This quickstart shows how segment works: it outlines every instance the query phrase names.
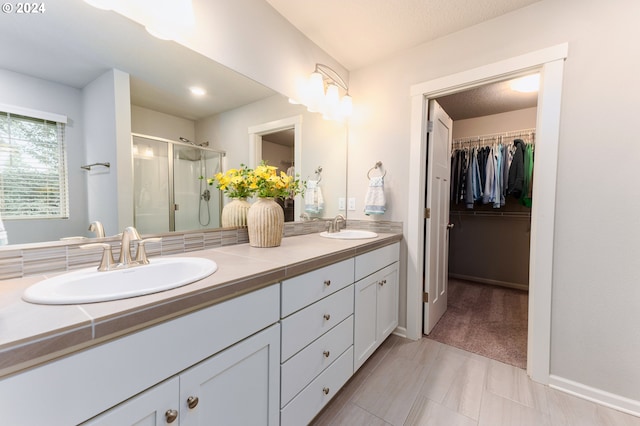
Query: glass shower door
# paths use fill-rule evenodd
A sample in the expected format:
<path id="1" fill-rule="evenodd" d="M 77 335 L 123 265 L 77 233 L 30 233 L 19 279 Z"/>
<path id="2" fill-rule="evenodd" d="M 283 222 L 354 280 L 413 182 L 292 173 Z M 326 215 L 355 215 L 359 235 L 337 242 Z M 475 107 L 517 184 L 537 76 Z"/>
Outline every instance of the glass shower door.
<path id="1" fill-rule="evenodd" d="M 164 142 L 133 136 L 132 146 L 134 171 L 134 221 L 136 229 L 142 234 L 165 232 L 170 231 L 169 204 L 169 177 L 168 144 Z"/>
<path id="2" fill-rule="evenodd" d="M 207 180 L 220 170 L 220 154 L 200 148 L 175 144 L 173 152 L 173 178 L 174 198 L 176 206 L 175 211 L 175 231 L 181 231 L 220 227 L 220 213 L 221 198 L 220 191 L 213 186 L 207 185 Z"/>

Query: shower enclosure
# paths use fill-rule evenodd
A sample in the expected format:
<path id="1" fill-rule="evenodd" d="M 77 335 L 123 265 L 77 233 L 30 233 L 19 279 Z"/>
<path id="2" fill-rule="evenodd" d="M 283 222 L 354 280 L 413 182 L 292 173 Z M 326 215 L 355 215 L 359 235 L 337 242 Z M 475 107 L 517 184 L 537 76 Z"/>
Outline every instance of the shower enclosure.
<path id="1" fill-rule="evenodd" d="M 220 219 L 222 204 L 222 193 L 214 186 L 209 186 L 205 180 L 221 170 L 221 162 L 225 153 L 207 148 L 206 144 L 198 145 L 184 138 L 175 141 L 133 133 L 132 138 L 134 201 L 134 225 L 140 233 L 158 233 L 220 227 Z"/>

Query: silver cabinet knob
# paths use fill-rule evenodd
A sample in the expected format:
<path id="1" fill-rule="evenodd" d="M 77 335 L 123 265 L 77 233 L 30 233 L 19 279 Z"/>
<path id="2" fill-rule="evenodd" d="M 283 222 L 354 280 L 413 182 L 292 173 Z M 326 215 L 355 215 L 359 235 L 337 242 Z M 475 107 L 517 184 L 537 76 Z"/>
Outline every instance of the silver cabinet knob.
<path id="1" fill-rule="evenodd" d="M 323 393 L 326 395 L 328 395 L 330 391 L 331 390 L 327 387 L 324 387 L 323 389 Z"/>
<path id="2" fill-rule="evenodd" d="M 199 402 L 199 398 L 197 397 L 191 396 L 187 398 L 187 404 L 190 409 L 194 409 L 198 404 Z"/>
<path id="3" fill-rule="evenodd" d="M 328 358 L 330 355 L 330 351 L 326 350 L 328 351 L 323 351 L 323 353 L 324 357 Z"/>
<path id="4" fill-rule="evenodd" d="M 329 286 L 331 285 L 331 280 L 325 280 L 324 283 L 324 285 L 328 287 Z"/>
<path id="5" fill-rule="evenodd" d="M 379 281 L 379 285 L 382 286 L 386 284 L 386 279 L 384 280 Z"/>
<path id="6" fill-rule="evenodd" d="M 450 229 L 454 228 L 454 224 L 453 223 L 449 223 L 448 225 L 447 223 L 447 229 Z"/>
<path id="7" fill-rule="evenodd" d="M 328 320 L 326 321 L 330 320 L 330 316 L 331 318 L 330 314 L 324 314 L 324 316 L 323 316 L 325 320 Z"/>
<path id="8" fill-rule="evenodd" d="M 170 409 L 165 412 L 165 418 L 167 423 L 172 423 L 177 419 L 178 415 L 178 411 L 176 410 Z"/>

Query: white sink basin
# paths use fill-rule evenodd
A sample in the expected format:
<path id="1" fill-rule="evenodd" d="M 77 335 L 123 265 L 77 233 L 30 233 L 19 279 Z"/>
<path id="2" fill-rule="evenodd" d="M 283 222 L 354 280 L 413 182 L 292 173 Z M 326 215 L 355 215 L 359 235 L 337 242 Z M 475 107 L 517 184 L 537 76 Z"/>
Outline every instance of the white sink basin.
<path id="1" fill-rule="evenodd" d="M 321 232 L 320 236 L 327 238 L 338 239 L 366 239 L 378 237 L 377 233 L 369 231 L 363 230 L 359 230 L 345 229 L 335 233 Z"/>
<path id="2" fill-rule="evenodd" d="M 181 257 L 183 258 L 162 258 L 150 259 L 151 264 L 123 269 L 98 272 L 95 267 L 80 270 L 64 274 L 38 282 L 26 289 L 23 295 L 23 299 L 28 302 L 43 304 L 75 304 L 99 302 L 126 298 L 164 291 L 186 285 L 211 275 L 217 270 L 217 264 L 212 260 L 201 258 Z"/>

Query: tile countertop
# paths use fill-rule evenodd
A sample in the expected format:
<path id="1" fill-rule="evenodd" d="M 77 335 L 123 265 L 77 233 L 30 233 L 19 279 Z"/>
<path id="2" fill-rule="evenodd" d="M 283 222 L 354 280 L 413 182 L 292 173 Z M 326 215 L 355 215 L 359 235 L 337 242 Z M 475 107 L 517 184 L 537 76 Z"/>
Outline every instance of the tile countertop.
<path id="1" fill-rule="evenodd" d="M 49 276 L 36 276 L 0 281 L 0 378 L 74 352 L 211 305 L 309 271 L 401 240 L 403 235 L 379 233 L 377 238 L 357 240 L 341 240 L 324 238 L 314 234 L 283 238 L 281 246 L 274 248 L 255 248 L 245 244 L 185 253 L 173 257 L 201 257 L 213 260 L 218 264 L 218 270 L 209 277 L 178 288 L 158 293 L 121 300 L 78 305 L 39 305 L 23 301 L 21 296 L 25 288 Z"/>

